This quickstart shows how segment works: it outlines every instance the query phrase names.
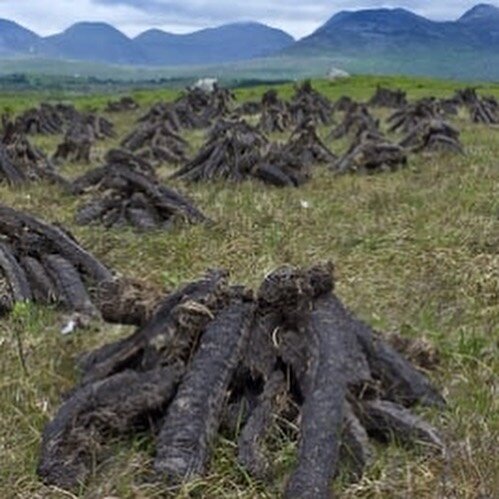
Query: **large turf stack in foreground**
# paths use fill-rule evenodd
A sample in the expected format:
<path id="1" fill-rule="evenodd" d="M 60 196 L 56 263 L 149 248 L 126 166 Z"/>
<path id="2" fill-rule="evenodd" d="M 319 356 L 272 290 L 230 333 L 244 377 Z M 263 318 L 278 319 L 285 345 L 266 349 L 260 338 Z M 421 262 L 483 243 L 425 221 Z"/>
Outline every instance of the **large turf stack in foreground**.
<path id="1" fill-rule="evenodd" d="M 151 320 L 131 336 L 87 354 L 79 361 L 83 378 L 45 429 L 38 474 L 48 483 L 64 488 L 74 488 L 87 479 L 107 443 L 116 436 L 147 430 L 154 433 L 156 445 L 154 467 L 158 479 L 165 479 L 172 484 L 192 480 L 208 473 L 213 445 L 218 432 L 230 432 L 237 447 L 240 465 L 257 478 L 264 480 L 272 475 L 272 465 L 266 460 L 265 441 L 274 424 L 299 427 L 297 464 L 286 485 L 285 496 L 291 498 L 328 498 L 332 480 L 343 465 L 359 478 L 365 467 L 375 456 L 370 437 L 383 440 L 394 438 L 407 443 L 420 443 L 440 452 L 444 445 L 437 431 L 409 409 L 416 404 L 443 407 L 444 401 L 436 388 L 375 331 L 352 315 L 334 292 L 332 265 L 325 264 L 306 269 L 281 267 L 266 277 L 256 295 L 244 287 L 231 285 L 224 271 L 212 271 L 198 281 L 189 283 L 167 297 Z"/>

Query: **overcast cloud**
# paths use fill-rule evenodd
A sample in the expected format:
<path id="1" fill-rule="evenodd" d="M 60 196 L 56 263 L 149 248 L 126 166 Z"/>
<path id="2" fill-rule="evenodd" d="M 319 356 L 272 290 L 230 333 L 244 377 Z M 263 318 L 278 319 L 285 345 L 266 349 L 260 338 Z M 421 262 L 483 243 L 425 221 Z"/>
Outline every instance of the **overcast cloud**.
<path id="1" fill-rule="evenodd" d="M 458 0 L 438 2 L 434 0 L 396 0 L 392 2 L 381 2 L 373 0 L 355 1 L 337 0 L 150 0 L 0 0 L 0 16 L 17 22 L 43 35 L 55 33 L 78 21 L 102 21 L 110 23 L 129 35 L 134 35 L 153 27 L 180 33 L 237 21 L 259 21 L 285 30 L 296 37 L 301 37 L 310 33 L 338 11 L 346 9 L 353 10 L 361 8 L 396 7 L 403 7 L 430 18 L 440 20 L 452 20 L 457 18 L 466 10 L 476 4 L 478 0 Z"/>

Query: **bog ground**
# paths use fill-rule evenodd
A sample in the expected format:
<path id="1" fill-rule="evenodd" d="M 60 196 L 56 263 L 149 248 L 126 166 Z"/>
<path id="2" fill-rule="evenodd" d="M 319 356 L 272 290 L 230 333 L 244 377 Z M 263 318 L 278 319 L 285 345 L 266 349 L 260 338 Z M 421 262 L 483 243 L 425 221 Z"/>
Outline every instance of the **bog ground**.
<path id="1" fill-rule="evenodd" d="M 461 114 L 452 121 L 460 129 L 466 156 L 439 154 L 412 156 L 406 169 L 372 176 L 356 175 L 335 176 L 324 167 L 316 167 L 311 180 L 299 188 L 274 189 L 256 181 L 233 185 L 223 183 L 188 185 L 176 180 L 167 183 L 188 194 L 214 224 L 176 227 L 170 232 L 138 234 L 130 230 L 77 226 L 73 218 L 80 200 L 63 193 L 59 187 L 42 183 L 14 189 L 0 185 L 0 202 L 70 228 L 82 244 L 109 266 L 126 275 L 146 281 L 166 291 L 201 275 L 207 268 L 222 267 L 230 270 L 233 281 L 256 286 L 269 271 L 284 263 L 307 266 L 317 261 L 332 260 L 336 265 L 338 295 L 359 316 L 380 330 L 426 339 L 439 351 L 440 363 L 430 377 L 443 392 L 449 404 L 445 412 L 424 410 L 425 417 L 442 430 L 450 450 L 446 459 L 429 456 L 413 448 L 379 446 L 374 462 L 360 482 L 350 486 L 342 476 L 334 485 L 341 497 L 494 497 L 499 489 L 499 401 L 499 129 L 469 123 L 468 114 Z M 43 498 L 73 497 L 68 493 L 41 485 L 36 472 L 41 430 L 59 406 L 61 394 L 72 387 L 78 375 L 73 365 L 76 355 L 129 333 L 130 329 L 98 323 L 67 337 L 60 334 L 61 312 L 23 304 L 0 322 L 0 455 L 0 497 Z M 176 491 L 148 483 L 146 471 L 152 458 L 152 442 L 146 437 L 117 442 L 103 463 L 97 465 L 89 484 L 74 497 L 93 498 L 110 496 L 123 498 L 176 497 L 276 497 L 295 460 L 294 444 L 276 433 L 272 447 L 277 479 L 271 486 L 253 481 L 237 463 L 233 442 L 219 438 L 209 475 Z M 314 82 L 315 87 L 333 100 L 343 95 L 367 101 L 379 82 L 408 91 L 409 98 L 451 95 L 460 84 L 421 80 L 360 77 L 338 83 Z M 104 107 L 109 97 L 30 94 L 0 95 L 0 107 L 16 112 L 48 98 L 73 100 L 80 108 Z M 174 98 L 174 92 L 135 92 L 142 109 L 110 117 L 117 125 L 118 137 L 98 144 L 100 155 L 123 138 L 135 120 L 156 100 Z M 257 87 L 236 91 L 240 100 L 259 98 L 267 88 Z M 35 142 L 47 152 L 53 152 L 61 138 L 36 137 Z M 193 153 L 203 143 L 203 132 L 192 132 L 188 136 Z M 74 178 L 90 166 L 66 165 L 61 172 Z M 347 142 L 327 141 L 334 153 L 344 152 Z M 284 98 L 292 93 L 292 85 L 276 87 Z M 488 85 L 483 92 L 499 96 L 499 86 Z M 164 179 L 173 171 L 165 167 L 159 171 Z M 329 130 L 323 127 L 321 134 L 324 139 Z"/>

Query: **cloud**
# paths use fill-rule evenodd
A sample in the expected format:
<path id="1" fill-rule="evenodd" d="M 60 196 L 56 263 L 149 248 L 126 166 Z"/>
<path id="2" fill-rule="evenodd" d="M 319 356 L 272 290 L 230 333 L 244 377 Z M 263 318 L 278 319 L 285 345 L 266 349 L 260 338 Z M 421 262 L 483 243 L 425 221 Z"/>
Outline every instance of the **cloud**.
<path id="1" fill-rule="evenodd" d="M 15 0 L 0 0 L 0 11 L 3 18 L 13 20 L 42 35 L 52 34 L 66 28 L 75 22 L 86 21 L 102 21 L 111 23 L 123 29 L 133 29 L 136 25 L 147 24 L 151 21 L 151 16 L 147 12 L 125 4 L 108 5 L 97 3 L 91 0 Z"/>
<path id="2" fill-rule="evenodd" d="M 432 0 L 398 0 L 383 2 L 372 0 L 308 0 L 136 0 L 0 0 L 0 10 L 2 17 L 15 20 L 41 34 L 49 34 L 66 28 L 72 23 L 85 20 L 109 22 L 130 35 L 134 35 L 148 28 L 155 27 L 175 32 L 186 32 L 230 22 L 249 20 L 259 21 L 288 31 L 298 37 L 308 34 L 338 11 L 346 9 L 353 10 L 361 8 L 402 7 L 434 19 L 455 19 L 475 4 L 478 0 L 456 0 L 452 2 L 436 2 Z"/>

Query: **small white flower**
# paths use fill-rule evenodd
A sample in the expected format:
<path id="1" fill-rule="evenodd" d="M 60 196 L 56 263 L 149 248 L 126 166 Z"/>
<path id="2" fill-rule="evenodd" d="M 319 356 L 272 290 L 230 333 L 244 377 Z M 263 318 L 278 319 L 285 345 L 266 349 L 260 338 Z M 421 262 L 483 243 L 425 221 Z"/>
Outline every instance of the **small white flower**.
<path id="1" fill-rule="evenodd" d="M 300 202 L 301 207 L 305 209 L 311 208 L 310 207 L 310 203 L 308 201 L 302 200 Z"/>

